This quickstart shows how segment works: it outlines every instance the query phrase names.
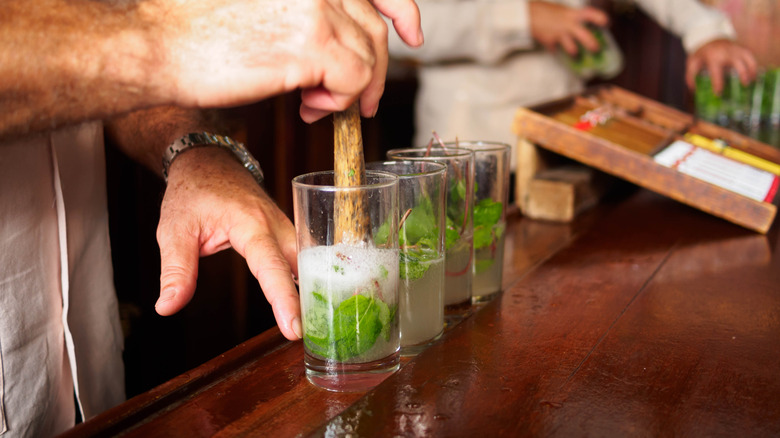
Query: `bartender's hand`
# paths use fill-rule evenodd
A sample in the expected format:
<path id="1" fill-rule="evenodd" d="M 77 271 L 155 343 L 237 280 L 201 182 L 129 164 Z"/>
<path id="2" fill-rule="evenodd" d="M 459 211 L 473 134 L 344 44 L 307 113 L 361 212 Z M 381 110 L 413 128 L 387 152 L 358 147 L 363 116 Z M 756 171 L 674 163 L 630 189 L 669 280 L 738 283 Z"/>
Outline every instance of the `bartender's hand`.
<path id="1" fill-rule="evenodd" d="M 578 51 L 577 41 L 586 49 L 593 52 L 598 51 L 600 47 L 599 43 L 587 27 L 588 22 L 597 26 L 606 26 L 609 21 L 608 14 L 594 7 L 572 8 L 564 5 L 539 1 L 530 1 L 529 6 L 529 17 L 532 37 L 549 51 L 556 51 L 559 47 L 571 55 L 576 55 Z"/>
<path id="2" fill-rule="evenodd" d="M 195 291 L 199 257 L 206 256 L 231 247 L 244 257 L 272 307 L 276 321 L 282 334 L 290 340 L 300 339 L 302 333 L 299 300 L 292 274 L 297 275 L 297 263 L 295 230 L 291 222 L 228 150 L 212 147 L 191 149 L 179 155 L 171 165 L 167 188 L 163 199 L 157 237 L 161 253 L 161 293 L 155 308 L 160 315 L 170 315 L 182 309 L 191 299 Z"/>
<path id="3" fill-rule="evenodd" d="M 359 97 L 362 116 L 371 117 L 376 113 L 384 87 L 388 60 L 387 43 L 387 27 L 380 16 L 380 12 L 391 18 L 400 37 L 413 47 L 422 44 L 419 10 L 413 0 L 346 0 L 219 0 L 199 1 L 157 0 L 163 5 L 167 25 L 161 29 L 168 36 L 163 39 L 172 64 L 175 104 L 187 107 L 224 107 L 247 103 L 297 89 L 303 89 L 300 114 L 304 121 L 312 122 L 334 111 L 345 109 Z"/>
<path id="4" fill-rule="evenodd" d="M 752 52 L 748 49 L 731 40 L 719 39 L 710 42 L 702 46 L 688 57 L 686 68 L 686 83 L 691 90 L 695 89 L 695 78 L 702 69 L 706 68 L 710 75 L 714 92 L 719 96 L 722 91 L 725 83 L 724 76 L 731 68 L 737 73 L 743 85 L 747 85 L 755 79 L 757 71 L 757 62 Z"/>

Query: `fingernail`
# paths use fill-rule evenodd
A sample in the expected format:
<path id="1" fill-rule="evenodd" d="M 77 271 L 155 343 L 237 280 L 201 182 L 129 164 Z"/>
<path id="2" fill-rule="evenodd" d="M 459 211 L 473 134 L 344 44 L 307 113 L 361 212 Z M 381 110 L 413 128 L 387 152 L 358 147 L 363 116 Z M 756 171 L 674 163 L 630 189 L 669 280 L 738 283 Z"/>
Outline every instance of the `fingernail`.
<path id="1" fill-rule="evenodd" d="M 292 322 L 292 327 L 293 331 L 296 335 L 298 338 L 302 338 L 302 328 L 300 319 L 297 317 L 295 317 Z"/>

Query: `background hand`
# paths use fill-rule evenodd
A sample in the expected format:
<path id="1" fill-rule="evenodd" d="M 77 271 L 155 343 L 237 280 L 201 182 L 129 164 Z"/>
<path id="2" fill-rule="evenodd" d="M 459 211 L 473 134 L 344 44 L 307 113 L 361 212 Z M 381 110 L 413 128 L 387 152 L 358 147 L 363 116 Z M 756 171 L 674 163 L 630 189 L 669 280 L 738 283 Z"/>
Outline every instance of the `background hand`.
<path id="1" fill-rule="evenodd" d="M 604 12 L 594 7 L 572 8 L 563 5 L 537 1 L 530 1 L 529 6 L 531 33 L 534 39 L 548 50 L 556 51 L 559 47 L 571 55 L 576 55 L 578 51 L 577 41 L 589 51 L 596 52 L 601 45 L 587 28 L 588 22 L 597 26 L 607 26 L 610 17 Z"/>
<path id="2" fill-rule="evenodd" d="M 751 51 L 731 40 L 719 39 L 703 45 L 688 57 L 686 68 L 686 83 L 691 90 L 695 89 L 695 78 L 702 69 L 706 68 L 710 75 L 714 92 L 720 96 L 724 86 L 724 76 L 731 69 L 737 73 L 743 85 L 747 85 L 755 79 L 757 71 L 757 62 Z"/>

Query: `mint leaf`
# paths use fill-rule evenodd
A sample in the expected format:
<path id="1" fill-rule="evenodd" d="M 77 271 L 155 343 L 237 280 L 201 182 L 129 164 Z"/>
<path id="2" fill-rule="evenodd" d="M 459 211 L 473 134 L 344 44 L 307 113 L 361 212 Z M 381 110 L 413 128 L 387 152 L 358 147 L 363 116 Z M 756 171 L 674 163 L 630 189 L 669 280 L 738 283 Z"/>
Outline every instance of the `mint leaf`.
<path id="1" fill-rule="evenodd" d="M 406 218 L 399 234 L 399 243 L 402 247 L 416 244 L 419 240 L 428 236 L 432 236 L 438 235 L 438 229 L 429 199 L 424 197 L 416 207 L 412 209 L 410 213 Z"/>
<path id="2" fill-rule="evenodd" d="M 446 219 L 445 240 L 445 245 L 446 249 L 450 249 L 460 238 L 460 234 L 455 224 L 452 219 L 448 216 Z"/>
<path id="3" fill-rule="evenodd" d="M 332 311 L 332 307 L 322 294 L 316 291 L 311 294 L 313 298 L 312 302 L 308 306 L 304 322 L 305 328 L 305 334 L 304 341 L 311 351 L 319 355 L 326 357 L 331 357 L 333 341 L 329 330 Z"/>
<path id="4" fill-rule="evenodd" d="M 503 210 L 503 206 L 501 202 L 496 202 L 489 198 L 485 198 L 475 205 L 474 210 L 474 246 L 475 250 L 491 245 L 496 237 L 494 234 L 494 226 L 499 222 Z"/>
<path id="5" fill-rule="evenodd" d="M 466 198 L 466 185 L 464 180 L 461 179 L 450 188 L 447 204 L 448 228 L 450 220 L 452 221 L 453 225 L 461 226 L 463 223 L 463 209 Z"/>
<path id="6" fill-rule="evenodd" d="M 374 235 L 374 241 L 377 246 L 383 246 L 388 243 L 388 239 L 390 231 L 390 225 L 388 220 L 381 225 L 377 230 Z"/>
<path id="7" fill-rule="evenodd" d="M 340 304 L 334 313 L 334 320 L 335 355 L 337 360 L 346 360 L 366 352 L 374 345 L 383 327 L 380 317 L 382 310 L 376 299 L 360 295 L 354 295 Z"/>
<path id="8" fill-rule="evenodd" d="M 407 249 L 400 253 L 400 279 L 413 281 L 422 278 L 430 267 L 430 262 L 438 258 L 440 254 L 433 248 L 418 248 L 414 249 Z"/>

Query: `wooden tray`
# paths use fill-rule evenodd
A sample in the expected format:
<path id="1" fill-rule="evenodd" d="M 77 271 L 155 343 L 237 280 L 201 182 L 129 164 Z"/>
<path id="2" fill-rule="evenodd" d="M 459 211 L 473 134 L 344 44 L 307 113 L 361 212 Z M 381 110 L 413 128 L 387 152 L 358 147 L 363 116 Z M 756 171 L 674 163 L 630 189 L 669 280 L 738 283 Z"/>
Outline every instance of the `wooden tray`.
<path id="1" fill-rule="evenodd" d="M 734 149 L 742 151 L 773 164 L 780 164 L 780 150 L 724 128 L 698 120 L 690 115 L 615 86 L 607 85 L 588 89 L 584 93 L 530 108 L 519 108 L 516 114 L 513 127 L 519 138 L 551 151 L 648 189 L 760 233 L 766 233 L 773 222 L 780 197 L 776 192 L 766 200 L 760 201 L 665 166 L 655 161 L 654 155 L 676 141 L 686 139 L 686 134 L 697 134 L 709 139 L 721 139 Z M 589 112 L 608 111 L 610 116 L 603 124 L 583 122 L 584 116 Z"/>

